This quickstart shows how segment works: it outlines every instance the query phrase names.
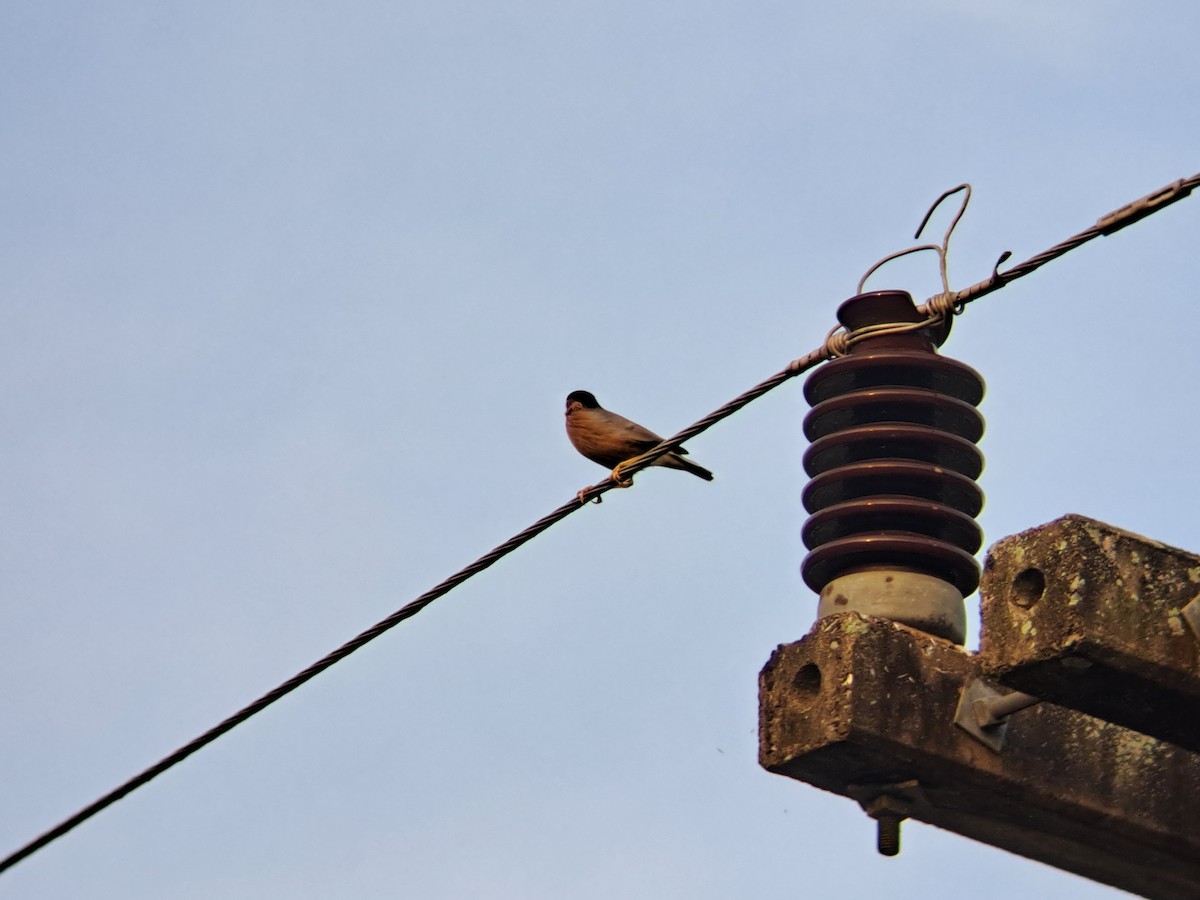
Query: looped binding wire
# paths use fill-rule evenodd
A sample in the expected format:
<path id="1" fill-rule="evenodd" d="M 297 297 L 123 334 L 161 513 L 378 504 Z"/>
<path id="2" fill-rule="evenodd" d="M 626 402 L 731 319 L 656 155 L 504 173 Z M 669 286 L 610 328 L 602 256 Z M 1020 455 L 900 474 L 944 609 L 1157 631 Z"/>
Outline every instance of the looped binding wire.
<path id="1" fill-rule="evenodd" d="M 918 240 L 937 209 L 945 200 L 957 193 L 963 192 L 962 202 L 948 227 L 940 244 L 922 244 L 889 254 L 870 267 L 858 282 L 856 294 L 862 294 L 866 282 L 871 275 L 888 262 L 911 253 L 929 250 L 937 254 L 939 263 L 939 272 L 944 293 L 950 293 L 947 265 L 948 250 L 951 237 L 966 210 L 972 196 L 972 189 L 969 183 L 963 183 L 942 193 L 934 202 L 924 216 L 914 235 L 914 240 Z"/>
<path id="2" fill-rule="evenodd" d="M 954 315 L 960 314 L 963 310 L 964 304 L 958 300 L 956 292 L 947 291 L 930 297 L 925 303 L 918 308 L 929 316 L 929 324 L 937 324 Z"/>
<path id="3" fill-rule="evenodd" d="M 938 323 L 943 320 L 943 314 L 930 314 L 920 321 L 876 324 L 850 331 L 839 325 L 829 332 L 823 348 L 829 359 L 846 355 L 851 347 L 867 339 L 885 336 L 910 333 Z"/>
<path id="4" fill-rule="evenodd" d="M 825 341 L 824 348 L 830 359 L 846 355 L 852 345 L 851 334 L 839 325 L 829 332 Z"/>
<path id="5" fill-rule="evenodd" d="M 828 333 L 822 349 L 829 359 L 845 355 L 853 345 L 870 338 L 888 335 L 907 333 L 941 323 L 962 311 L 964 304 L 958 300 L 956 292 L 952 291 L 949 284 L 947 261 L 950 240 L 970 201 L 972 190 L 970 184 L 964 183 L 944 192 L 934 202 L 924 216 L 914 235 L 914 239 L 919 239 L 938 207 L 948 198 L 959 192 L 963 193 L 962 202 L 947 229 L 940 244 L 921 244 L 888 254 L 869 268 L 858 282 L 856 294 L 862 294 L 868 278 L 888 262 L 913 253 L 928 251 L 935 253 L 938 259 L 939 273 L 943 290 L 918 308 L 927 316 L 919 323 L 887 323 L 868 326 L 848 333 L 840 324 Z"/>

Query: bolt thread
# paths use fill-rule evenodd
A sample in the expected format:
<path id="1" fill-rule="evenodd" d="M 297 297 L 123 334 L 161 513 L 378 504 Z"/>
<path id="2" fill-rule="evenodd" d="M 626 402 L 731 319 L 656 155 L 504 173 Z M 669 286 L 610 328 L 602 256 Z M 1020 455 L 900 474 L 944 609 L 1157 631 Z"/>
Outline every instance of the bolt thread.
<path id="1" fill-rule="evenodd" d="M 900 830 L 903 817 L 889 813 L 882 813 L 877 816 L 877 850 L 881 855 L 891 857 L 897 856 L 900 851 Z"/>

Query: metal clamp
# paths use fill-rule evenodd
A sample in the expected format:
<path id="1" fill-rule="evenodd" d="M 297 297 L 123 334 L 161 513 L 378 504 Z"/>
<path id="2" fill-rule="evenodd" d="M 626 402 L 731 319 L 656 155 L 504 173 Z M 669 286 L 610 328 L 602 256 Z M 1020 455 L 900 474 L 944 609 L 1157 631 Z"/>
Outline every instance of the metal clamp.
<path id="1" fill-rule="evenodd" d="M 981 679 L 975 678 L 964 687 L 955 714 L 954 723 L 995 753 L 1001 752 L 1008 725 L 1008 719 L 1012 714 L 1041 702 L 1039 697 L 1019 692 L 1003 693 L 987 684 Z"/>
<path id="2" fill-rule="evenodd" d="M 1181 615 L 1184 620 L 1191 629 L 1196 640 L 1200 643 L 1200 596 L 1195 597 L 1181 609 Z"/>

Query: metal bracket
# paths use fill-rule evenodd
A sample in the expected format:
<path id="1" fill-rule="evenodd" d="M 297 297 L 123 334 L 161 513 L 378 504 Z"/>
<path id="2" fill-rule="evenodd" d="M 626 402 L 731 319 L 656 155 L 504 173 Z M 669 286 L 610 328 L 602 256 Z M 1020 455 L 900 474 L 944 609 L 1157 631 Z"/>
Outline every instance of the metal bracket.
<path id="1" fill-rule="evenodd" d="M 1197 596 L 1184 606 L 1181 611 L 1181 616 L 1191 629 L 1196 640 L 1200 643 L 1200 596 Z"/>
<path id="2" fill-rule="evenodd" d="M 981 679 L 975 678 L 963 688 L 953 722 L 996 754 L 1001 752 L 1008 725 L 1008 719 L 1013 713 L 1041 702 L 1038 697 L 1020 692 L 1003 693 L 987 684 Z"/>

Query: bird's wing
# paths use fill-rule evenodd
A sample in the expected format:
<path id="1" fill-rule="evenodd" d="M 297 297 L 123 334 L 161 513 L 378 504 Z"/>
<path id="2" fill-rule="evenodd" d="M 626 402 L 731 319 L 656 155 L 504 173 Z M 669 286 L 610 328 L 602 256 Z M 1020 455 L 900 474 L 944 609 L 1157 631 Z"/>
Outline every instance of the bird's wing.
<path id="1" fill-rule="evenodd" d="M 613 427 L 622 429 L 631 444 L 636 443 L 639 448 L 639 452 L 645 452 L 662 442 L 663 438 L 641 425 L 615 413 L 605 410 Z M 688 455 L 688 451 L 681 446 L 671 451 L 680 455 Z"/>
<path id="2" fill-rule="evenodd" d="M 641 452 L 648 450 L 660 443 L 662 439 L 658 435 L 646 428 L 620 415 L 606 410 L 608 423 L 614 430 L 619 432 L 631 445 L 637 445 Z"/>

